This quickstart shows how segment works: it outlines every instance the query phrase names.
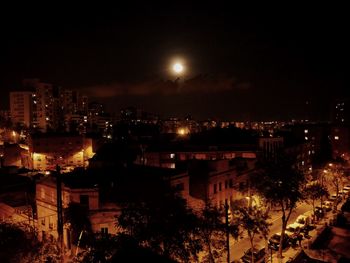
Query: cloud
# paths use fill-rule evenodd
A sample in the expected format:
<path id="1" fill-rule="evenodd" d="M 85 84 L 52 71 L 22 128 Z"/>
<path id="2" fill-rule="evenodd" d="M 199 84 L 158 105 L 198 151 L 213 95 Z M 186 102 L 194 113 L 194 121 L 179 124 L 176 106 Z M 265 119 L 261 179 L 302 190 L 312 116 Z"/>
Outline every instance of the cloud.
<path id="1" fill-rule="evenodd" d="M 185 80 L 183 83 L 181 79 L 174 80 L 176 81 L 154 79 L 130 83 L 116 82 L 105 85 L 99 85 L 83 88 L 83 91 L 87 93 L 90 96 L 98 98 L 105 98 L 119 96 L 125 96 L 129 95 L 134 96 L 142 96 L 154 94 L 168 95 L 179 94 L 203 93 L 205 94 L 216 93 L 233 90 L 246 90 L 251 88 L 250 83 L 239 83 L 236 78 L 216 75 L 198 75 L 190 79 Z"/>

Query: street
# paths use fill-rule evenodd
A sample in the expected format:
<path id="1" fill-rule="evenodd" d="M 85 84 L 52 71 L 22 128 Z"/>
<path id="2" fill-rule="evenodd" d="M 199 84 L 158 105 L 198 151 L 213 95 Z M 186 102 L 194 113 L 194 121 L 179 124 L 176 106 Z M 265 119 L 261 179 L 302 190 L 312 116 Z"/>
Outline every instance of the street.
<path id="1" fill-rule="evenodd" d="M 250 242 L 248 236 L 247 238 L 247 233 L 243 232 L 244 237 L 237 241 L 232 238 L 230 240 L 230 261 L 239 260 L 243 256 L 245 251 L 250 248 Z M 294 222 L 298 216 L 308 211 L 312 211 L 312 205 L 307 204 L 303 203 L 298 205 L 296 209 L 292 213 L 288 222 L 289 225 Z M 269 236 L 273 235 L 274 233 L 281 232 L 281 214 L 273 213 L 269 222 L 272 223 Z M 255 240 L 255 245 L 265 246 L 265 241 L 260 235 L 256 235 Z"/>

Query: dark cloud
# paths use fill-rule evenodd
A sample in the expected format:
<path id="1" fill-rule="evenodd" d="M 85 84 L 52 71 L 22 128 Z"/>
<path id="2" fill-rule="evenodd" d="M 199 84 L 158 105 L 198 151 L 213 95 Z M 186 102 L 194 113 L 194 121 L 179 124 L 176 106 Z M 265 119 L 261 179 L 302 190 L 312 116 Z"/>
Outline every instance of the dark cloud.
<path id="1" fill-rule="evenodd" d="M 82 90 L 92 97 L 101 98 L 105 98 L 119 96 L 141 96 L 155 94 L 163 95 L 190 94 L 194 94 L 199 93 L 203 94 L 219 93 L 224 91 L 247 90 L 251 88 L 251 84 L 247 82 L 238 82 L 236 78 L 232 77 L 217 75 L 198 75 L 194 77 L 186 80 L 184 82 L 180 79 L 173 81 L 168 80 L 166 81 L 157 79 L 134 82 L 116 82 L 105 85 L 97 85 L 83 88 Z"/>

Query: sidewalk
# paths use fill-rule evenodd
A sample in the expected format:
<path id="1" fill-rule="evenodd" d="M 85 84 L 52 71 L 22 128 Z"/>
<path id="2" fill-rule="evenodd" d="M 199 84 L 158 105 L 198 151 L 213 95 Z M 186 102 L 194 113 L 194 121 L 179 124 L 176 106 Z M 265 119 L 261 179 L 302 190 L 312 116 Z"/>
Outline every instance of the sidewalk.
<path id="1" fill-rule="evenodd" d="M 336 216 L 339 211 L 339 208 L 336 212 L 330 211 L 321 219 L 317 222 L 315 224 L 315 229 L 311 230 L 309 233 L 310 238 L 306 239 L 304 238 L 301 243 L 301 247 L 292 248 L 292 247 L 287 248 L 283 253 L 283 257 L 282 262 L 288 262 L 288 261 L 293 259 L 298 256 L 301 251 L 303 250 L 307 253 L 311 245 L 322 231 L 323 231 L 326 226 L 332 225 L 334 220 L 335 220 Z M 276 263 L 279 262 L 277 257 L 277 253 L 275 252 L 272 256 L 272 262 L 270 257 L 268 262 Z M 339 203 L 338 208 L 342 205 L 345 200 L 341 200 L 343 201 Z"/>

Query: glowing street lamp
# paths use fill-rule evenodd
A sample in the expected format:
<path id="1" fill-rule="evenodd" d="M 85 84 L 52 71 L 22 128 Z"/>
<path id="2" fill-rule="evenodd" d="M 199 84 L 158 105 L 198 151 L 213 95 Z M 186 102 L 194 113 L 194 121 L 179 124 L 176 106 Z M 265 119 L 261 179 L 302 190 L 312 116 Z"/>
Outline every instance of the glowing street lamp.
<path id="1" fill-rule="evenodd" d="M 186 133 L 185 129 L 183 128 L 179 128 L 177 132 L 179 135 L 184 136 Z"/>

